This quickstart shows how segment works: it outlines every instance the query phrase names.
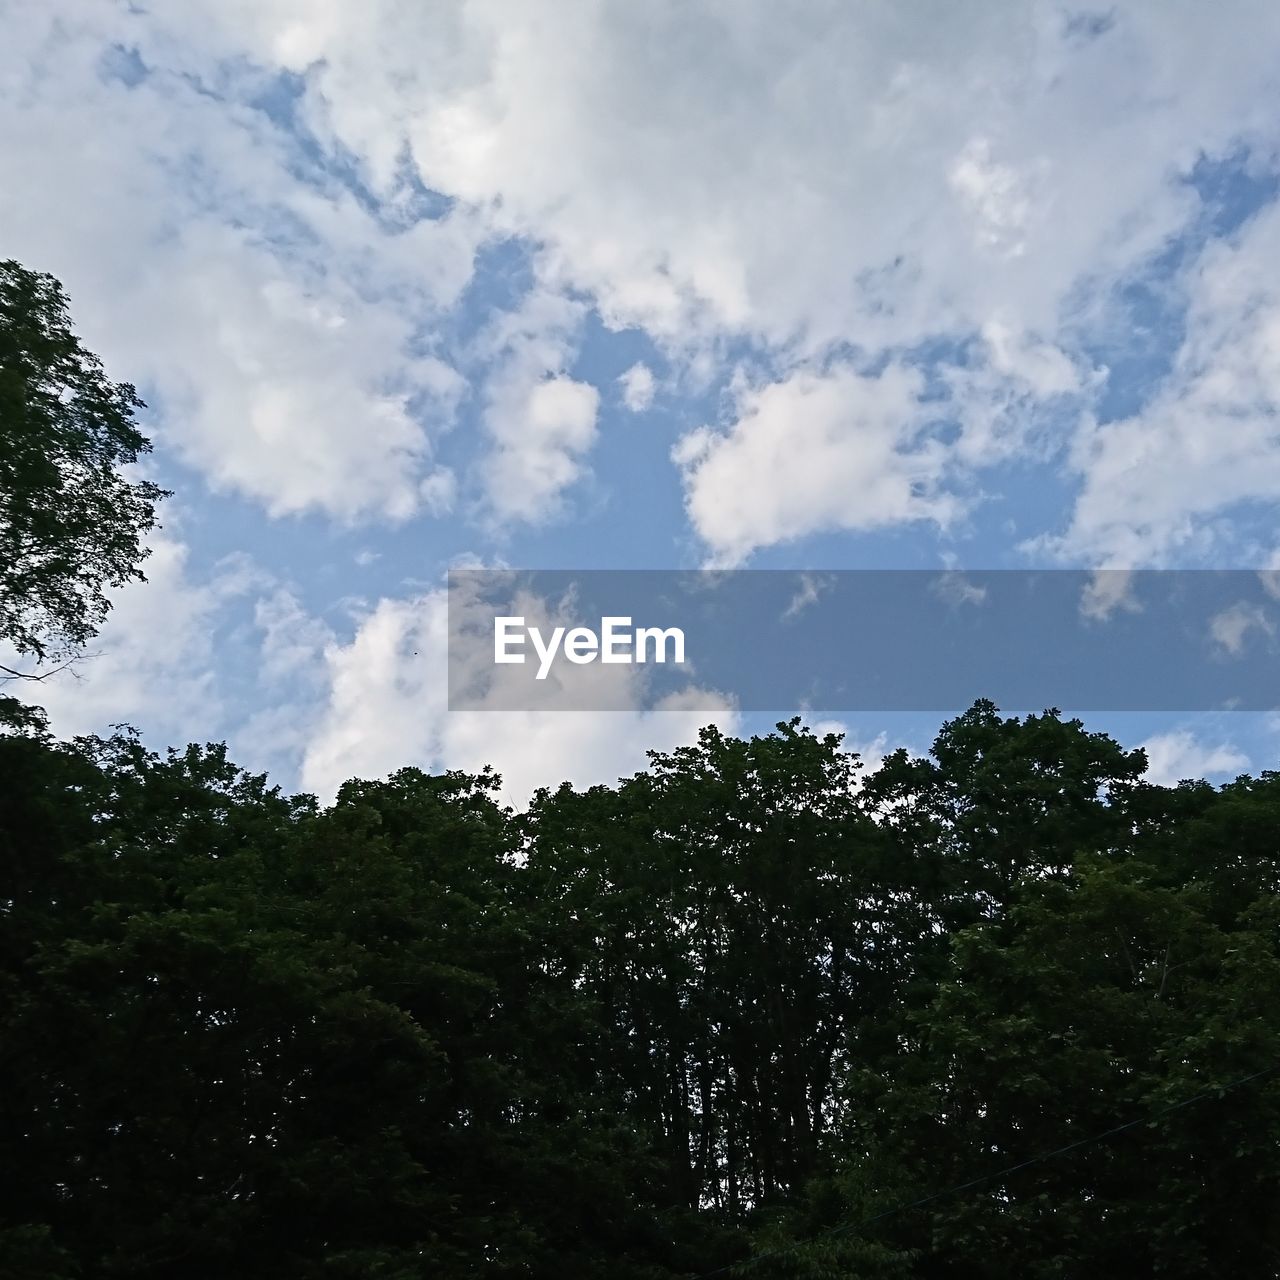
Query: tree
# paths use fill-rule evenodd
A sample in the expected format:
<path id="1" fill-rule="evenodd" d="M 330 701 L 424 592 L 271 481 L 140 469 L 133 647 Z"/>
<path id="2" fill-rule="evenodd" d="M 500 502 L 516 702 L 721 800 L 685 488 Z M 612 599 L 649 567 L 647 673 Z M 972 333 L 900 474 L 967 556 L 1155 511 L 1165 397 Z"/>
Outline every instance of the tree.
<path id="1" fill-rule="evenodd" d="M 350 781 L 326 809 L 235 768 L 220 745 L 154 756 L 131 735 L 56 743 L 36 713 L 0 702 L 0 1275 L 18 1280 L 257 1280 L 282 1275 L 308 1280 L 687 1280 L 709 1274 L 799 1280 L 1066 1280 L 1081 1275 L 1219 1279 L 1280 1275 L 1280 774 L 1165 789 L 1142 781 L 1143 756 L 1054 713 L 1006 720 L 985 702 L 944 726 L 927 760 L 895 755 L 864 781 L 836 735 L 816 736 L 792 722 L 745 742 L 712 730 L 614 787 L 545 791 L 521 817 L 496 804 L 494 776 L 402 770 L 382 782 Z"/>
<path id="2" fill-rule="evenodd" d="M 863 792 L 919 867 L 918 891 L 935 909 L 940 947 L 930 959 L 926 983 L 857 1031 L 852 1056 L 869 1066 L 849 1080 L 842 1111 L 843 1166 L 758 1243 L 757 1280 L 779 1275 L 1056 1280 L 1083 1274 L 1178 1277 L 1274 1276 L 1280 1245 L 1275 1208 L 1280 1192 L 1280 1092 L 1273 1074 L 1280 1062 L 1276 820 L 1280 775 L 1240 780 L 1219 790 L 1201 782 L 1170 789 L 1141 782 L 1144 757 L 1053 713 L 1018 721 L 981 702 L 942 729 L 928 761 L 892 756 Z"/>
<path id="3" fill-rule="evenodd" d="M 841 750 L 838 735 L 816 736 L 791 721 L 772 734 L 743 741 L 706 728 L 695 746 L 652 756 L 650 770 L 611 788 L 547 793 L 532 807 L 526 887 L 544 913 L 547 950 L 597 1006 L 607 1058 L 601 1077 L 621 1087 L 619 1105 L 652 1135 L 662 1154 L 666 1183 L 689 1207 L 710 1206 L 730 1220 L 796 1190 L 822 1165 L 850 1027 L 889 1001 L 904 971 L 895 941 L 911 934 L 877 830 L 861 812 L 856 793 L 857 757 Z"/>
<path id="4" fill-rule="evenodd" d="M 147 480 L 129 482 L 118 469 L 151 449 L 134 422 L 135 410 L 144 406 L 131 385 L 109 381 L 97 356 L 85 350 L 70 327 L 66 295 L 53 276 L 28 270 L 12 260 L 0 261 L 0 640 L 40 662 L 69 658 L 97 633 L 110 607 L 105 591 L 133 579 L 142 580 L 143 536 L 155 526 L 155 505 L 167 492 Z"/>
<path id="5" fill-rule="evenodd" d="M 255 1277 L 538 1280 L 669 1280 L 702 1267 L 666 1265 L 682 1246 L 652 1210 L 626 1121 L 562 1083 L 545 1033 L 553 1018 L 572 1025 L 573 990 L 540 966 L 522 910 L 513 898 L 514 826 L 492 799 L 493 775 L 398 773 L 384 782 L 350 782 L 323 813 L 309 797 L 286 797 L 230 763 L 222 746 L 152 756 L 130 734 L 57 745 L 37 725 L 1 738 L 0 835 L 0 1274 L 30 1280 Z"/>

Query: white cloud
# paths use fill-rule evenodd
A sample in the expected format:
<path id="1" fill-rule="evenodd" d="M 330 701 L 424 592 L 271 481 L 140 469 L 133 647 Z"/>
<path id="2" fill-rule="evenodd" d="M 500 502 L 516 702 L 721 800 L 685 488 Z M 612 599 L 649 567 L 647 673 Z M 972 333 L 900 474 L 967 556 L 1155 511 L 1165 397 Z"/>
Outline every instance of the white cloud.
<path id="1" fill-rule="evenodd" d="M 1036 339 L 1029 334 L 1015 330 L 999 319 L 991 319 L 982 326 L 982 336 L 988 349 L 991 366 L 996 372 L 1023 384 L 1038 397 L 1043 398 L 1075 392 L 1081 389 L 1081 374 L 1072 361 L 1060 348 Z"/>
<path id="2" fill-rule="evenodd" d="M 256 602 L 254 613 L 255 623 L 261 632 L 260 653 L 261 660 L 257 670 L 258 679 L 263 685 L 277 687 L 284 681 L 314 674 L 318 659 L 333 638 L 330 629 L 307 612 L 293 592 L 284 588 L 276 588 L 271 594 L 260 597 Z"/>
<path id="3" fill-rule="evenodd" d="M 331 798 L 339 783 L 353 776 L 380 777 L 404 765 L 431 757 L 434 745 L 434 718 L 438 716 L 443 692 L 438 687 L 441 668 L 419 652 L 433 644 L 438 650 L 445 641 L 444 608 L 383 600 L 362 623 L 349 645 L 333 640 L 325 652 L 329 689 L 327 711 L 308 741 L 301 771 L 302 786 Z"/>
<path id="4" fill-rule="evenodd" d="M 534 291 L 515 311 L 499 314 L 475 344 L 476 355 L 493 363 L 486 388 L 485 425 L 493 446 L 482 466 L 487 506 L 499 523 L 514 521 L 537 523 L 560 513 L 565 491 L 585 473 L 584 456 L 594 444 L 600 393 L 592 386 L 566 375 L 584 313 L 581 304 L 550 292 Z"/>
<path id="5" fill-rule="evenodd" d="M 955 608 L 980 605 L 986 602 L 988 594 L 987 588 L 971 582 L 960 571 L 948 570 L 932 581 L 931 586 L 932 592 Z"/>
<path id="6" fill-rule="evenodd" d="M 245 644 L 241 658 L 256 675 L 257 691 L 249 709 L 243 708 L 227 734 L 234 757 L 251 768 L 275 770 L 274 780 L 287 786 L 295 784 L 298 765 L 317 726 L 328 689 L 324 654 L 335 639 L 332 628 L 309 613 L 293 591 L 268 580 L 253 607 L 254 635 L 240 637 Z"/>
<path id="7" fill-rule="evenodd" d="M 302 768 L 303 785 L 327 798 L 349 777 L 380 777 L 403 765 L 472 770 L 491 764 L 503 775 L 502 797 L 507 803 L 524 804 L 536 788 L 570 781 L 579 786 L 608 782 L 645 767 L 647 749 L 669 750 L 695 740 L 698 729 L 709 722 L 731 731 L 737 718 L 728 705 L 695 691 L 670 695 L 652 709 L 581 712 L 556 709 L 556 690 L 549 681 L 542 710 L 447 710 L 448 603 L 445 591 L 435 591 L 411 600 L 382 600 L 361 622 L 350 644 L 331 643 L 326 651 L 329 685 L 327 705 L 308 745 Z M 594 666 L 574 668 L 582 680 L 633 681 L 634 668 Z M 504 669 L 488 673 L 496 680 L 487 700 L 491 706 L 502 706 Z M 536 604 L 525 604 L 528 617 L 539 617 Z"/>
<path id="8" fill-rule="evenodd" d="M 656 386 L 654 375 L 647 365 L 638 361 L 617 378 L 622 390 L 623 402 L 628 410 L 638 413 L 647 410 L 653 403 Z"/>
<path id="9" fill-rule="evenodd" d="M 405 138 L 424 181 L 473 205 L 496 233 L 529 237 L 544 286 L 591 298 L 609 326 L 637 326 L 691 362 L 736 336 L 761 342 L 785 371 L 848 345 L 887 355 L 938 337 L 986 336 L 985 363 L 970 373 L 955 461 L 975 468 L 1021 448 L 1035 398 L 1085 391 L 1069 349 L 1085 299 L 1104 294 L 1192 223 L 1199 203 L 1186 179 L 1201 157 L 1224 158 L 1248 147 L 1265 160 L 1277 143 L 1272 103 L 1280 86 L 1280 31 L 1267 4 L 1246 0 L 1209 10 L 1126 5 L 1092 38 L 1057 4 L 1000 3 L 926 13 L 884 3 L 843 9 L 741 2 L 694 11 L 667 5 L 625 7 L 575 0 L 546 14 L 483 1 L 441 7 L 434 21 L 387 1 L 350 14 L 328 7 L 315 35 L 299 41 L 295 3 L 258 6 L 258 55 L 309 68 L 308 106 L 378 177 L 390 181 L 393 138 Z M 865 469 L 884 478 L 841 505 L 823 480 L 832 450 L 805 455 L 812 435 L 800 424 L 734 435 L 691 470 L 689 517 L 718 558 L 738 560 L 755 546 L 826 528 L 863 528 L 935 515 L 936 501 L 911 494 L 936 482 L 943 449 L 879 470 L 883 447 Z M 1275 491 L 1271 466 L 1252 473 L 1225 457 L 1197 497 L 1193 457 L 1202 405 L 1180 410 L 1173 401 L 1152 411 L 1153 448 L 1085 426 L 1075 457 L 1088 480 L 1062 554 L 1137 559 L 1190 535 L 1195 518 L 1222 500 Z M 782 458 L 781 438 L 793 441 L 775 487 L 795 486 L 799 499 L 771 502 L 755 482 L 738 505 L 718 478 L 742 475 L 738 460 Z M 1130 476 L 1135 452 L 1150 459 L 1145 484 Z M 1260 457 L 1248 443 L 1225 453 Z M 743 509 L 763 495 L 759 519 Z"/>
<path id="10" fill-rule="evenodd" d="M 957 510 L 955 502 L 940 491 L 946 453 L 938 442 L 920 437 L 928 416 L 919 401 L 922 381 L 918 372 L 892 365 L 874 378 L 841 366 L 827 373 L 799 372 L 780 382 L 739 391 L 735 420 L 725 433 L 703 428 L 681 439 L 673 455 L 683 469 L 688 516 L 717 565 L 738 564 L 758 546 L 786 541 L 824 529 L 868 529 L 912 519 L 945 523 Z"/>
<path id="11" fill-rule="evenodd" d="M 261 253 L 233 243 L 238 237 L 213 230 L 189 233 L 181 273 L 168 292 L 175 304 L 164 343 L 119 362 L 159 384 L 165 407 L 163 435 L 218 488 L 234 490 L 258 500 L 271 515 L 282 515 L 318 508 L 344 521 L 377 516 L 396 521 L 449 502 L 448 474 L 430 470 L 429 438 L 408 408 L 412 394 L 433 394 L 442 407 L 461 389 L 460 379 L 438 362 L 408 357 L 409 322 L 394 309 L 363 301 L 351 286 L 334 280 L 317 281 L 315 294 L 282 277 L 279 265 Z M 155 315 L 165 302 L 154 296 Z"/>
<path id="12" fill-rule="evenodd" d="M 950 185 L 972 216 L 975 238 L 979 246 L 997 251 L 1001 256 L 1016 257 L 1025 252 L 1026 246 L 1024 235 L 1031 215 L 1032 203 L 1025 180 L 1015 169 L 992 160 L 990 142 L 985 138 L 974 138 L 969 141 L 951 166 L 948 175 Z"/>
<path id="13" fill-rule="evenodd" d="M 1099 569 L 1092 572 L 1081 594 L 1080 611 L 1082 617 L 1096 621 L 1106 621 L 1118 608 L 1129 612 L 1139 612 L 1141 608 L 1132 593 L 1134 585 L 1133 571 L 1124 569 Z"/>
<path id="14" fill-rule="evenodd" d="M 784 621 L 797 616 L 818 601 L 822 595 L 830 589 L 833 580 L 828 575 L 801 573 L 799 587 L 783 612 L 782 617 Z"/>
<path id="15" fill-rule="evenodd" d="M 468 280 L 479 233 L 464 214 L 402 228 L 387 227 L 338 185 L 306 181 L 296 139 L 244 101 L 264 89 L 261 73 L 221 68 L 191 47 L 165 39 L 161 23 L 114 6 L 73 4 L 60 15 L 34 7 L 8 16 L 0 76 L 8 106 L 0 116 L 0 152 L 7 170 L 23 177 L 0 188 L 0 221 L 7 253 L 60 277 L 71 295 L 74 324 L 114 375 L 142 385 L 161 410 L 157 439 L 204 473 L 215 487 L 245 494 L 276 515 L 315 509 L 343 521 L 372 518 L 404 519 L 435 499 L 431 440 L 420 419 L 444 421 L 462 388 L 461 378 L 417 340 L 422 321 L 450 307 Z M 122 48 L 135 48 L 153 69 L 130 86 L 107 72 Z"/>
<path id="16" fill-rule="evenodd" d="M 469 0 L 418 6 L 399 0 L 200 0 L 149 8 L 66 0 L 56 14 L 31 5 L 9 16 L 2 77 L 8 99 L 0 156 L 23 179 L 0 194 L 7 251 L 52 269 L 70 284 L 84 334 L 129 376 L 154 382 L 165 402 L 164 436 L 213 481 L 281 513 L 315 509 L 342 521 L 451 509 L 454 478 L 433 459 L 434 423 L 447 420 L 463 387 L 422 336 L 449 331 L 480 243 L 519 236 L 533 252 L 538 291 L 595 306 L 608 326 L 638 326 L 704 373 L 739 338 L 760 344 L 781 382 L 852 347 L 887 360 L 936 338 L 983 339 L 974 367 L 951 382 L 963 432 L 943 449 L 916 452 L 927 491 L 948 451 L 962 467 L 985 467 L 1023 445 L 1035 400 L 1087 392 L 1071 342 L 1085 307 L 1191 224 L 1198 202 L 1186 179 L 1201 158 L 1275 159 L 1280 29 L 1266 0 L 1203 7 L 1123 6 L 1090 35 L 1058 4 L 997 0 L 974 9 L 717 2 L 701 8 L 573 0 L 548 8 Z M 1199 520 L 1227 503 L 1275 491 L 1270 443 L 1244 383 L 1268 380 L 1274 333 L 1231 328 L 1241 282 L 1275 256 L 1262 245 L 1193 320 L 1186 360 L 1168 397 L 1128 424 L 1082 428 L 1074 459 L 1086 482 L 1062 554 L 1148 558 L 1188 544 Z M 498 517 L 533 521 L 555 511 L 586 464 L 587 400 L 528 403 L 543 380 L 568 377 L 564 349 L 538 370 L 498 371 L 484 398 L 496 452 L 479 474 Z M 869 528 L 821 491 L 831 450 L 791 462 L 784 476 L 823 499 L 815 522 L 787 509 L 753 523 L 715 512 L 714 480 L 735 458 L 722 444 L 698 471 L 689 511 L 702 537 L 726 557 L 818 528 Z M 906 501 L 876 489 L 871 524 L 933 517 L 936 498 Z M 320 158 L 254 104 L 297 91 L 290 108 L 318 138 Z M 1222 408 L 1223 383 L 1246 422 L 1208 447 L 1204 411 Z M 456 201 L 445 218 L 415 222 L 416 187 L 406 173 Z M 349 163 L 378 206 L 375 212 L 315 163 Z M 99 73 L 130 49 L 150 71 L 132 87 Z M 1200 449 L 1212 455 L 1199 491 L 1190 479 Z M 552 347 L 566 341 L 555 317 L 544 315 Z M 625 402 L 644 399 L 639 375 Z"/>
<path id="17" fill-rule="evenodd" d="M 331 4 L 300 10 L 297 0 L 220 1 L 189 14 L 260 59 L 308 72 L 308 108 L 364 163 L 373 182 L 392 183 L 398 146 L 406 139 L 425 182 L 482 208 L 497 229 L 538 240 L 545 279 L 591 293 L 613 325 L 638 324 L 680 348 L 694 335 L 730 330 L 815 350 L 836 339 L 882 347 L 930 332 L 976 331 L 993 314 L 1008 314 L 1016 328 L 1048 333 L 1072 287 L 1088 274 L 1116 275 L 1182 225 L 1193 203 L 1178 182 L 1198 156 L 1274 135 L 1270 112 L 1280 40 L 1268 6 L 1255 0 L 1169 15 L 1161 5 L 1126 5 L 1098 38 L 1087 39 L 1057 4 L 991 3 L 977 10 L 912 10 L 885 3 L 842 9 L 738 0 L 697 10 L 671 4 L 621 8 L 596 0 L 571 0 L 546 13 L 483 0 L 413 9 L 389 0 L 350 10 Z"/>
<path id="18" fill-rule="evenodd" d="M 562 493 L 583 474 L 580 459 L 595 439 L 599 395 L 594 387 L 559 374 L 528 386 L 506 385 L 492 402 L 488 417 L 498 445 L 486 465 L 486 487 L 492 507 L 501 519 L 537 522 L 556 512 Z"/>
<path id="19" fill-rule="evenodd" d="M 1227 742 L 1214 745 L 1201 742 L 1188 730 L 1176 730 L 1153 736 L 1140 744 L 1148 758 L 1147 780 L 1160 785 L 1175 785 L 1182 780 L 1238 775 L 1249 767 L 1249 758 Z"/>
<path id="20" fill-rule="evenodd" d="M 142 565 L 149 581 L 131 583 L 111 593 L 112 609 L 98 637 L 86 647 L 86 656 L 70 669 L 54 673 L 41 682 L 12 682 L 4 691 L 45 707 L 52 727 L 61 736 L 107 732 L 113 723 L 133 724 L 171 742 L 214 736 L 226 722 L 226 707 L 214 673 L 215 639 L 229 604 L 262 585 L 262 575 L 243 557 L 231 557 L 217 566 L 205 581 L 191 574 L 187 546 L 162 534 L 151 539 L 151 554 Z M 5 664 L 20 670 L 32 670 L 32 664 L 10 657 Z"/>
<path id="21" fill-rule="evenodd" d="M 1267 636 L 1275 635 L 1275 626 L 1260 605 L 1239 602 L 1217 614 L 1210 620 L 1209 631 L 1213 642 L 1228 654 L 1234 657 L 1242 653 L 1249 633 L 1256 630 Z"/>
<path id="22" fill-rule="evenodd" d="M 1084 482 L 1063 538 L 1045 543 L 1064 555 L 1121 564 L 1167 563 L 1179 556 L 1205 556 L 1232 546 L 1232 532 L 1220 518 L 1238 503 L 1272 503 L 1280 489 L 1280 287 L 1273 268 L 1280 253 L 1280 207 L 1272 206 L 1255 216 L 1232 242 L 1210 244 L 1189 271 L 1186 283 L 1190 293 L 1185 336 L 1164 386 L 1140 412 L 1123 420 L 1101 424 L 1086 417 L 1073 448 L 1073 464 Z"/>

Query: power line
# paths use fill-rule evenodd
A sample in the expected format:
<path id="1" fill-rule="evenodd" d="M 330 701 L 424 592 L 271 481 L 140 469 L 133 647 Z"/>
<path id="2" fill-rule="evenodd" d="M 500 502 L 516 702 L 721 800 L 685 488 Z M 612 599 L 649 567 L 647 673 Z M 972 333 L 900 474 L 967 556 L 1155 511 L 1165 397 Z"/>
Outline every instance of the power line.
<path id="1" fill-rule="evenodd" d="M 692 1280 L 708 1280 L 768 1259 L 787 1255 L 806 1245 L 865 1229 L 897 1214 L 920 1208 L 951 1195 L 971 1190 L 985 1183 L 1014 1174 L 1034 1165 L 1046 1162 L 1088 1145 L 1105 1140 L 1138 1126 L 1152 1124 L 1177 1111 L 1213 1096 L 1220 1096 L 1280 1070 L 1280 1062 L 1220 1086 L 1214 1086 L 1147 1116 L 1134 1119 L 1020 1162 L 908 1202 L 898 1204 L 862 1220 L 839 1225 L 784 1246 L 700 1274 Z"/>

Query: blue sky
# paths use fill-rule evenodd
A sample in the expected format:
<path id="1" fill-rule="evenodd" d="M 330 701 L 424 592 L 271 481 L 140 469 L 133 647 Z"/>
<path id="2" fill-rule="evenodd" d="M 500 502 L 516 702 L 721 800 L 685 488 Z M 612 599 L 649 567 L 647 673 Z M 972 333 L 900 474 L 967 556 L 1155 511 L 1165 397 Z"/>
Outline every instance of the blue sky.
<path id="1" fill-rule="evenodd" d="M 163 5 L 60 0 L 4 6 L 0 128 L 0 252 L 64 280 L 82 337 L 149 401 L 150 470 L 174 491 L 142 586 L 124 591 L 93 658 L 42 690 L 57 729 L 80 733 L 127 720 L 153 744 L 226 737 L 242 762 L 325 796 L 344 778 L 399 766 L 501 768 L 514 802 L 541 783 L 606 781 L 644 765 L 644 751 L 690 740 L 706 711 L 449 715 L 443 704 L 443 571 L 456 564 L 561 568 L 1276 567 L 1280 484 L 1280 26 L 1269 3 L 926 6 L 742 0 L 681 4 L 179 0 Z M 1275 766 L 1280 735 L 1271 716 L 1088 716 L 1151 755 L 1156 776 L 1226 776 Z M 846 715 L 853 745 L 926 747 L 937 717 Z M 723 707 L 721 724 L 754 731 L 770 720 Z"/>

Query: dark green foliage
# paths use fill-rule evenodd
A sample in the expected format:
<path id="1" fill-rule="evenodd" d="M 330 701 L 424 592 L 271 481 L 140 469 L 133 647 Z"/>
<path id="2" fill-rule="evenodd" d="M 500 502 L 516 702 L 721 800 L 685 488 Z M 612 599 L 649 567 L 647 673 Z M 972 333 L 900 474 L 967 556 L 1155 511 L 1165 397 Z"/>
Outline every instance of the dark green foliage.
<path id="1" fill-rule="evenodd" d="M 1067 1278 L 1081 1275 L 1199 1277 L 1268 1276 L 1280 1266 L 1280 1017 L 1280 910 L 1277 905 L 1279 774 L 1215 789 L 1200 783 L 1167 790 L 1138 782 L 1142 760 L 1054 715 L 1006 721 L 981 704 L 942 730 L 931 762 L 892 758 L 871 785 L 907 857 L 926 849 L 935 872 L 921 882 L 921 897 L 933 899 L 944 943 L 928 961 L 929 979 L 882 1016 L 863 1070 L 850 1077 L 842 1108 L 845 1167 L 790 1211 L 770 1241 L 796 1246 L 758 1266 L 759 1275 Z M 975 1180 L 981 1183 L 903 1212 L 898 1207 Z M 866 1227 L 826 1234 L 839 1225 L 883 1216 Z M 1102 1141 L 1088 1140 L 1132 1121 L 1140 1122 Z M 1239 1089 L 1214 1090 L 1263 1072 Z"/>
<path id="2" fill-rule="evenodd" d="M 17 782 L 4 795 L 3 1141 L 3 1214 L 24 1232 L 9 1247 L 38 1252 L 46 1239 L 65 1246 L 86 1276 L 414 1276 L 471 1274 L 553 1276 L 585 1250 L 575 1274 L 596 1274 L 591 1227 L 636 1238 L 638 1260 L 655 1228 L 639 1210 L 608 1118 L 583 1105 L 549 1118 L 548 1083 L 528 1079 L 521 1052 L 538 1036 L 545 982 L 511 902 L 512 827 L 487 796 L 493 780 L 405 771 L 384 783 L 351 783 L 329 811 L 283 797 L 228 764 L 220 747 L 155 759 L 128 737 L 65 748 L 25 736 L 0 739 L 0 775 Z M 640 1264 L 610 1274 L 661 1274 Z"/>
<path id="3" fill-rule="evenodd" d="M 834 737 L 818 739 L 791 724 L 774 736 L 741 742 L 706 729 L 697 746 L 654 758 L 651 769 L 616 788 L 542 796 L 529 815 L 530 855 L 525 879 L 533 912 L 545 914 L 544 941 L 559 971 L 590 998 L 607 1045 L 624 1044 L 630 1061 L 620 1102 L 659 1142 L 668 1183 L 691 1208 L 710 1204 L 735 1219 L 748 1207 L 796 1190 L 823 1165 L 830 1099 L 847 1065 L 847 1031 L 891 998 L 904 970 L 895 939 L 897 867 L 885 859 L 885 842 L 854 796 L 855 763 Z"/>
<path id="4" fill-rule="evenodd" d="M 98 358 L 84 349 L 70 328 L 66 298 L 54 277 L 29 271 L 12 261 L 0 261 L 0 640 L 37 659 L 66 658 L 94 636 L 109 608 L 104 589 L 143 577 L 138 567 L 145 554 L 140 538 L 155 525 L 154 507 L 165 492 L 148 481 L 127 482 L 118 469 L 151 448 L 133 420 L 141 403 L 131 386 L 108 381 Z"/>
<path id="5" fill-rule="evenodd" d="M 330 808 L 281 795 L 210 747 L 154 757 L 129 736 L 54 743 L 37 715 L 7 702 L 0 753 L 0 1274 L 39 1280 L 67 1277 L 688 1277 L 728 1265 L 745 1275 L 894 1277 L 1267 1276 L 1280 1266 L 1280 1078 L 1267 1076 L 1162 1115 L 1172 1105 L 1280 1063 L 1279 776 L 1167 789 L 1141 783 L 1142 758 L 1053 714 L 1010 721 L 984 703 L 945 726 L 929 760 L 895 756 L 859 787 L 853 757 L 792 723 L 747 742 L 713 732 L 613 788 L 543 793 L 521 818 L 493 804 L 493 776 L 397 774 L 383 783 L 350 782 Z M 999 1171 L 1130 1121 L 1124 1132 L 1003 1174 Z M 977 1178 L 978 1184 L 907 1210 L 900 1206 Z"/>

